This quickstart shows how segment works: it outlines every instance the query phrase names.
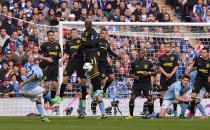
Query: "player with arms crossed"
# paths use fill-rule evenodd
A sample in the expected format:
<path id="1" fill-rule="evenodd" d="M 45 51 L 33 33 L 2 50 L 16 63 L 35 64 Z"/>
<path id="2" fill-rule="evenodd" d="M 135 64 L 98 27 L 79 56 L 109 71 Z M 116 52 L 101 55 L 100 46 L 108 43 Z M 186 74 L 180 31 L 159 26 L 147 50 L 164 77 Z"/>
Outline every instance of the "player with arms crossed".
<path id="1" fill-rule="evenodd" d="M 208 48 L 204 47 L 201 52 L 201 55 L 195 58 L 193 66 L 190 67 L 186 72 L 186 74 L 188 74 L 195 69 L 197 69 L 197 75 L 195 81 L 194 87 L 192 91 L 192 99 L 193 99 L 191 103 L 190 102 L 191 106 L 190 113 L 191 111 L 191 116 L 194 116 L 195 112 L 195 106 L 200 103 L 200 99 L 197 98 L 197 95 L 203 87 L 204 87 L 209 94 L 210 90 L 210 64 L 209 53 Z"/>
<path id="2" fill-rule="evenodd" d="M 172 47 L 171 42 L 166 42 L 164 46 L 165 46 L 165 53 L 167 54 L 162 55 L 159 59 L 159 69 L 161 73 L 160 86 L 161 97 L 160 98 L 160 106 L 161 106 L 163 101 L 163 97 L 166 91 L 168 90 L 169 86 L 175 82 L 176 82 L 176 72 L 178 69 L 179 64 L 178 63 L 178 59 L 177 55 L 171 53 L 173 52 L 171 51 Z M 177 112 L 176 111 L 177 105 L 176 103 L 172 104 L 174 105 L 174 114 L 176 117 Z"/>
<path id="3" fill-rule="evenodd" d="M 154 109 L 154 106 L 151 94 L 151 76 L 156 74 L 157 73 L 153 70 L 153 66 L 151 62 L 145 59 L 145 54 L 144 50 L 140 50 L 138 54 L 138 58 L 132 62 L 131 67 L 131 75 L 130 77 L 134 79 L 134 85 L 133 83 L 131 98 L 129 102 L 129 107 L 130 115 L 125 119 L 131 119 L 133 118 L 134 104 L 136 97 L 141 96 L 142 92 L 145 97 L 146 99 L 147 97 L 147 102 L 148 106 L 149 114 L 152 114 Z"/>
<path id="4" fill-rule="evenodd" d="M 51 98 L 55 98 L 56 93 L 58 88 L 58 75 L 59 63 L 59 59 L 60 59 L 62 54 L 61 53 L 61 49 L 59 43 L 55 41 L 55 32 L 53 31 L 48 31 L 47 33 L 49 41 L 42 44 L 40 48 L 40 50 L 43 56 L 49 58 L 50 58 L 54 61 L 50 63 L 49 62 L 48 69 L 45 74 L 46 78 L 45 81 L 45 87 L 48 88 L 49 88 L 49 83 L 52 82 L 51 94 Z"/>

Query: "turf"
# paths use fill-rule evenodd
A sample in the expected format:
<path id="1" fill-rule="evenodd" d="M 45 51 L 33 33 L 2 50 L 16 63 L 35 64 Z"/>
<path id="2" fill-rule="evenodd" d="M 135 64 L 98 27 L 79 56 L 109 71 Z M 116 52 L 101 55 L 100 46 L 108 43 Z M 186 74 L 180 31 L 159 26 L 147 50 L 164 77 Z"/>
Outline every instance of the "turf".
<path id="1" fill-rule="evenodd" d="M 155 119 L 145 120 L 137 118 L 132 120 L 125 120 L 124 117 L 110 117 L 104 120 L 98 120 L 94 117 L 88 117 L 84 119 L 75 119 L 72 117 L 50 117 L 50 122 L 48 123 L 41 122 L 39 117 L 0 117 L 0 130 L 210 130 L 210 119 L 203 120 L 197 119 L 184 120 L 182 119 Z"/>

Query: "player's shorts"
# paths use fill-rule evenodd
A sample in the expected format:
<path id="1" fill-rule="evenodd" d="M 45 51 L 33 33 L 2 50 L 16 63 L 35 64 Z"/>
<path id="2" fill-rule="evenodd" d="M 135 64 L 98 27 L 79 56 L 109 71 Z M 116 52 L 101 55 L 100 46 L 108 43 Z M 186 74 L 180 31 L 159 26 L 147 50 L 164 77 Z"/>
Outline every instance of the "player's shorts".
<path id="1" fill-rule="evenodd" d="M 48 69 L 45 74 L 46 78 L 46 81 L 58 81 L 58 76 L 59 66 L 51 65 L 50 66 L 49 64 Z"/>
<path id="2" fill-rule="evenodd" d="M 113 72 L 111 66 L 108 62 L 104 61 L 99 61 L 98 63 L 99 67 L 99 71 L 101 75 L 101 76 L 102 79 L 107 78 L 105 77 L 111 74 L 113 74 Z"/>
<path id="3" fill-rule="evenodd" d="M 171 107 L 170 106 L 174 103 L 176 103 L 176 100 L 163 100 L 163 102 L 161 108 L 167 109 Z"/>
<path id="4" fill-rule="evenodd" d="M 32 90 L 28 91 L 23 91 L 24 96 L 27 98 L 28 98 L 33 102 L 42 97 L 42 96 L 44 92 L 45 91 L 43 87 L 38 86 L 36 87 Z"/>
<path id="5" fill-rule="evenodd" d="M 89 62 L 93 65 L 98 65 L 98 56 L 97 52 L 88 52 L 87 54 L 86 52 L 84 56 L 85 62 Z"/>
<path id="6" fill-rule="evenodd" d="M 84 78 L 86 78 L 85 73 L 85 71 L 83 69 L 84 62 L 82 61 L 69 61 L 65 70 L 64 73 L 65 76 L 71 76 L 76 70 L 77 76 L 77 77 Z"/>
<path id="7" fill-rule="evenodd" d="M 142 96 L 147 97 L 151 95 L 152 94 L 151 87 L 151 83 L 145 83 L 147 82 L 140 84 L 135 84 L 135 82 L 132 88 L 132 94 L 130 95 L 135 95 L 136 97 L 144 95 Z"/>
<path id="8" fill-rule="evenodd" d="M 195 93 L 197 93 L 198 94 L 203 87 L 205 88 L 207 92 L 210 92 L 210 83 L 208 83 L 208 79 L 203 78 L 199 77 L 196 77 L 194 87 L 192 92 Z"/>
<path id="9" fill-rule="evenodd" d="M 167 79 L 163 77 L 161 77 L 160 82 L 160 91 L 165 91 L 169 89 L 167 88 L 171 87 L 169 86 L 176 82 L 176 77 L 175 76 L 169 79 Z"/>

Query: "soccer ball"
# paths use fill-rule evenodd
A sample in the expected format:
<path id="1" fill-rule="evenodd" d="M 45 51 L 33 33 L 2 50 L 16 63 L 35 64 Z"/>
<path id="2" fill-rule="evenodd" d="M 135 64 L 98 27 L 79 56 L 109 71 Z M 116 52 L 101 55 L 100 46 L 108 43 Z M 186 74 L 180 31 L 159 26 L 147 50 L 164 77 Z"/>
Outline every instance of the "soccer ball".
<path id="1" fill-rule="evenodd" d="M 93 67 L 91 63 L 88 62 L 83 65 L 83 69 L 88 72 L 90 72 L 91 71 Z"/>

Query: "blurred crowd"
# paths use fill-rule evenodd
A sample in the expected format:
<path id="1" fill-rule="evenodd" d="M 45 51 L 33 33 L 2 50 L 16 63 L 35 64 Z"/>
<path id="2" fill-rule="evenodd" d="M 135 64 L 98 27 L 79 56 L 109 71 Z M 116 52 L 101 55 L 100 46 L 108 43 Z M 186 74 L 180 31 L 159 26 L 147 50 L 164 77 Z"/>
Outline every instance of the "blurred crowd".
<path id="1" fill-rule="evenodd" d="M 46 36 L 46 28 L 42 27 L 41 30 L 38 26 L 48 25 L 49 29 L 56 28 L 60 21 L 83 21 L 90 20 L 98 22 L 173 22 L 171 18 L 171 13 L 166 9 L 171 8 L 176 10 L 173 15 L 182 21 L 193 22 L 206 22 L 210 21 L 210 0 L 166 0 L 164 5 L 158 5 L 157 0 L 1 0 L 0 3 L 0 79 L 0 89 L 1 97 L 14 97 L 18 96 L 19 89 L 18 86 L 26 77 L 27 70 L 29 70 L 32 64 L 33 64 L 28 56 L 29 53 L 39 53 L 39 46 L 48 40 Z M 155 64 L 158 62 L 157 60 L 160 55 L 164 54 L 164 48 L 163 44 L 165 40 L 169 40 L 173 42 L 173 52 L 179 56 L 179 60 L 180 66 L 177 72 L 177 79 L 179 79 L 181 75 L 185 70 L 187 65 L 192 64 L 193 59 L 205 45 L 209 45 L 208 39 L 195 39 L 196 43 L 193 45 L 188 37 L 182 38 L 174 38 L 168 39 L 152 37 L 138 36 L 120 36 L 110 35 L 108 40 L 113 51 L 122 57 L 121 60 L 108 57 L 109 64 L 111 64 L 116 75 L 116 79 L 112 86 L 108 90 L 108 97 L 115 98 L 126 98 L 132 86 L 132 80 L 127 77 L 130 70 L 130 64 L 137 56 L 139 48 L 146 50 L 147 58 Z M 157 77 L 153 77 L 153 87 L 154 91 L 158 91 L 158 87 L 160 75 L 155 76 Z M 162 32 L 169 32 L 168 28 L 157 27 L 155 31 Z M 179 27 L 170 28 L 170 32 L 179 33 L 180 29 Z M 147 26 L 140 30 L 144 32 L 152 31 Z M 114 28 L 108 27 L 110 31 Z M 208 27 L 204 29 L 208 32 Z M 8 95 L 9 92 L 13 92 L 12 94 Z M 136 27 L 134 27 L 136 32 Z"/>

